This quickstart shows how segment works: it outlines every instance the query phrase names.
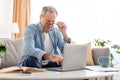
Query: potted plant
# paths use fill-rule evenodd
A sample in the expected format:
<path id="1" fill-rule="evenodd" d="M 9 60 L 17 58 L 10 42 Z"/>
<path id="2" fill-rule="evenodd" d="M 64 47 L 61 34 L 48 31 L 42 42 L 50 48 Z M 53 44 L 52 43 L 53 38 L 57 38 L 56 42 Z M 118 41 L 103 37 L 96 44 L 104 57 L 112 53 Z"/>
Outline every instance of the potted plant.
<path id="1" fill-rule="evenodd" d="M 1 59 L 6 51 L 6 47 L 1 41 L 0 44 L 0 57 Z"/>

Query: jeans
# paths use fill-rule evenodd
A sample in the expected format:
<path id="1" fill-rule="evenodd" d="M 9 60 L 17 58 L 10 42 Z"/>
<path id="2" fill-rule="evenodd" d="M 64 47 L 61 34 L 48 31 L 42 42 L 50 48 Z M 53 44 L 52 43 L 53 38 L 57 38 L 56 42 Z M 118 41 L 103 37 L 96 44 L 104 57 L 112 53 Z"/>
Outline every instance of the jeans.
<path id="1" fill-rule="evenodd" d="M 50 62 L 46 65 L 42 65 L 42 61 L 40 61 L 36 58 L 32 56 L 30 56 L 23 64 L 22 66 L 30 67 L 41 68 L 46 68 L 55 67 L 59 67 L 61 66 L 56 63 L 51 61 L 48 61 Z"/>

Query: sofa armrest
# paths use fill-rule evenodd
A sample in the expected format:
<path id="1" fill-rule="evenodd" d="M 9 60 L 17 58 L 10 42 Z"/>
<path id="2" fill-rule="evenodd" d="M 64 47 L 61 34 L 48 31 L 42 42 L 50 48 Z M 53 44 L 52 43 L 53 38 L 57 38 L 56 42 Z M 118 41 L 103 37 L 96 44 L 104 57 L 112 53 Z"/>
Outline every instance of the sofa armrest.
<path id="1" fill-rule="evenodd" d="M 103 56 L 109 56 L 110 54 L 110 49 L 108 48 L 92 48 L 92 53 L 94 64 L 96 65 L 100 64 L 98 62 L 98 57 Z"/>

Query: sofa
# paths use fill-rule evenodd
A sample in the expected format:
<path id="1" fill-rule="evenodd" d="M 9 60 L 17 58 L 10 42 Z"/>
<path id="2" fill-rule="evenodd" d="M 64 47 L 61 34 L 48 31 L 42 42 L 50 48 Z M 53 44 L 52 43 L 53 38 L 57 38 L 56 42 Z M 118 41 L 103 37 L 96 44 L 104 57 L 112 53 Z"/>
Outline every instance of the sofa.
<path id="1" fill-rule="evenodd" d="M 0 60 L 0 68 L 4 68 L 12 66 L 17 66 L 18 64 L 18 60 L 19 62 L 22 52 L 23 54 L 24 44 L 24 39 L 22 38 L 17 39 L 5 38 L 0 38 L 0 42 L 4 42 L 2 43 L 6 46 L 7 50 L 4 55 Z M 96 65 L 98 65 L 98 63 L 97 58 L 101 56 L 109 56 L 110 50 L 109 52 L 109 48 L 91 48 L 91 52 L 90 50 L 88 51 L 92 53 L 90 54 L 88 54 L 89 59 L 90 59 L 94 61 L 92 62 Z M 92 64 L 87 64 L 90 65 L 94 65 Z M 91 55 L 91 59 L 90 57 Z M 91 60 L 87 60 L 89 61 Z"/>

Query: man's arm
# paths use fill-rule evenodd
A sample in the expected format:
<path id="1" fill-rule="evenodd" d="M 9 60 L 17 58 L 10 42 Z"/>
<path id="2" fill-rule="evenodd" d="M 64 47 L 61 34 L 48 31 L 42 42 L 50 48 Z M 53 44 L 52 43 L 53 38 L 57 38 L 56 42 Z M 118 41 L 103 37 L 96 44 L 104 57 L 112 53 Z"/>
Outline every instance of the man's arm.
<path id="1" fill-rule="evenodd" d="M 63 36 L 65 41 L 68 43 L 72 42 L 70 40 L 70 37 L 69 39 L 66 32 L 67 28 L 67 27 L 65 23 L 63 22 L 57 22 L 57 25 Z"/>
<path id="2" fill-rule="evenodd" d="M 36 29 L 35 25 L 30 25 L 26 28 L 25 33 L 24 44 L 25 42 L 24 46 L 25 44 L 24 51 L 25 55 L 32 56 L 33 56 L 40 60 L 42 59 L 42 57 L 46 52 L 39 48 L 36 48 L 35 45 L 34 35 L 35 35 L 37 29 Z"/>

